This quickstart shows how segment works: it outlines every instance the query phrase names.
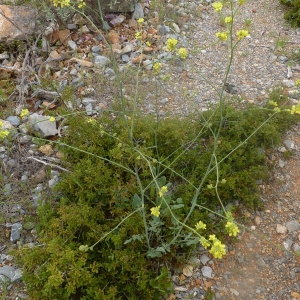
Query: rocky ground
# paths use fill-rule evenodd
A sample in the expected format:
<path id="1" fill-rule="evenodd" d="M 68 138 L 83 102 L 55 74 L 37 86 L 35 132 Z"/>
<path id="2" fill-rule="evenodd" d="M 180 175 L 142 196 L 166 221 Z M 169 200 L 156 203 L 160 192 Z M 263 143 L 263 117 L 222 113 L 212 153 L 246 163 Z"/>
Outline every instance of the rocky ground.
<path id="1" fill-rule="evenodd" d="M 109 31 L 97 30 L 77 15 L 67 22 L 67 27 L 63 28 L 54 22 L 45 24 L 43 31 L 42 52 L 28 46 L 23 52 L 13 48 L 0 54 L 0 68 L 1 90 L 8 91 L 11 82 L 15 82 L 8 99 L 1 96 L 0 109 L 3 129 L 16 129 L 19 133 L 13 137 L 12 143 L 0 143 L 1 172 L 0 212 L 0 274 L 2 299 L 26 299 L 26 289 L 22 283 L 22 272 L 8 253 L 9 249 L 17 247 L 21 244 L 34 242 L 36 235 L 34 224 L 35 211 L 45 193 L 50 193 L 64 169 L 60 165 L 60 153 L 48 145 L 41 145 L 29 135 L 28 124 L 31 131 L 51 140 L 62 134 L 64 130 L 64 119 L 59 113 L 59 108 L 66 107 L 71 111 L 83 111 L 92 117 L 98 117 L 104 109 L 110 109 L 119 94 L 119 88 L 116 84 L 116 71 L 107 41 L 111 42 L 123 84 L 123 92 L 126 98 L 137 100 L 136 104 L 146 114 L 158 110 L 161 117 L 168 114 L 187 115 L 196 110 L 204 110 L 219 100 L 213 87 L 220 87 L 225 74 L 227 58 L 227 44 L 214 44 L 215 32 L 224 30 L 222 23 L 210 4 L 197 1 L 168 2 L 160 8 L 148 1 L 135 11 L 135 20 L 144 16 L 143 30 L 144 51 L 140 53 L 140 41 L 134 37 L 140 25 L 128 14 L 107 14 L 105 27 Z M 266 210 L 253 212 L 240 207 L 242 222 L 248 229 L 243 229 L 237 243 L 229 247 L 226 258 L 216 261 L 202 249 L 192 257 L 190 263 L 175 272 L 173 277 L 175 292 L 169 299 L 209 299 L 209 294 L 214 299 L 300 299 L 300 290 L 298 257 L 293 254 L 300 250 L 299 195 L 299 158 L 300 141 L 299 126 L 295 126 L 286 135 L 281 146 L 273 151 L 268 158 L 275 166 L 269 182 L 260 182 L 261 196 Z M 237 49 L 228 81 L 230 85 L 225 97 L 235 97 L 240 101 L 261 105 L 268 100 L 268 91 L 277 84 L 283 84 L 290 95 L 292 104 L 297 104 L 300 97 L 295 81 L 299 76 L 300 68 L 298 64 L 300 31 L 287 26 L 283 18 L 283 7 L 275 1 L 258 1 L 248 0 L 237 17 L 234 31 L 246 26 L 251 35 L 241 42 Z M 165 42 L 170 37 L 176 38 L 180 47 L 188 48 L 189 56 L 185 61 L 165 50 Z M 152 66 L 157 61 L 162 62 L 162 72 L 158 75 L 159 89 L 156 95 Z M 139 64 L 141 68 L 140 83 L 137 92 L 135 77 Z M 21 108 L 29 108 L 29 116 L 20 118 Z M 65 86 L 74 88 L 68 93 L 63 90 Z M 55 122 L 50 121 L 49 114 L 55 115 Z"/>

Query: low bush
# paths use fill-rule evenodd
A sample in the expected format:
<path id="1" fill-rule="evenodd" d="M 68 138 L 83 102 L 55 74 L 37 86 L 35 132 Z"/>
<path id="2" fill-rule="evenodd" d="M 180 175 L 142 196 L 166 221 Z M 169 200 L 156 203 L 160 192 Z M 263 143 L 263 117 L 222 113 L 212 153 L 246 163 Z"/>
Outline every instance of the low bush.
<path id="1" fill-rule="evenodd" d="M 288 11 L 285 12 L 284 17 L 291 25 L 295 27 L 299 27 L 300 25 L 300 1 L 298 0 L 280 0 L 280 3 L 288 7 L 289 8 Z"/>
<path id="2" fill-rule="evenodd" d="M 250 105 L 241 110 L 229 104 L 223 108 L 224 121 L 221 127 L 220 137 L 216 142 L 213 137 L 219 129 L 220 119 L 220 108 L 216 107 L 202 114 L 181 118 L 167 118 L 158 121 L 154 116 L 143 116 L 136 113 L 130 135 L 127 129 L 130 118 L 106 112 L 97 121 L 83 115 L 69 116 L 67 133 L 59 142 L 60 149 L 64 154 L 64 166 L 73 172 L 65 173 L 56 190 L 55 197 L 47 199 L 47 204 L 40 206 L 38 213 L 38 227 L 39 244 L 32 247 L 23 247 L 15 253 L 24 270 L 24 279 L 32 299 L 160 299 L 172 291 L 171 272 L 185 258 L 179 253 L 189 253 L 199 246 L 199 237 L 185 227 L 179 229 L 180 225 L 189 214 L 186 225 L 193 229 L 200 219 L 207 227 L 200 229 L 202 235 L 208 237 L 212 232 L 221 240 L 225 239 L 224 235 L 225 221 L 220 217 L 224 214 L 218 199 L 222 198 L 223 206 L 237 202 L 256 209 L 261 207 L 256 180 L 268 178 L 268 169 L 265 158 L 265 150 L 278 144 L 282 134 L 297 118 L 285 111 L 274 115 L 273 107 L 269 105 L 263 109 Z M 286 100 L 278 89 L 271 96 L 274 102 L 282 103 Z M 217 150 L 218 165 L 210 164 L 215 142 L 219 144 Z M 198 185 L 202 185 L 197 196 L 195 209 L 190 210 Z M 165 202 L 161 201 L 162 186 L 168 188 L 164 196 Z M 218 193 L 213 187 L 219 178 Z M 217 211 L 220 216 L 212 215 L 209 211 Z M 153 207 L 161 208 L 157 216 Z M 207 173 L 205 181 L 201 184 L 202 177 Z"/>

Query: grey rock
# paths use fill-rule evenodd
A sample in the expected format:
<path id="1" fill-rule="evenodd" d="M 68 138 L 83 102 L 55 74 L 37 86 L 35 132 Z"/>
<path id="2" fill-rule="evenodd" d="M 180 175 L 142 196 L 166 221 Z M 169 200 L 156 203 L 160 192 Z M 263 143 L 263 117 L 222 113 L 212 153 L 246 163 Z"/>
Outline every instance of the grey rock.
<path id="1" fill-rule="evenodd" d="M 122 56 L 122 61 L 126 63 L 130 61 L 130 57 L 126 54 L 125 54 L 123 55 Z"/>
<path id="2" fill-rule="evenodd" d="M 104 67 L 110 63 L 110 60 L 106 57 L 105 56 L 97 55 L 95 58 L 94 62 L 95 66 L 96 67 L 100 68 Z"/>
<path id="3" fill-rule="evenodd" d="M 14 243 L 18 241 L 20 239 L 21 233 L 20 233 L 22 229 L 22 224 L 20 223 L 15 223 L 12 225 L 11 232 L 10 241 Z"/>
<path id="4" fill-rule="evenodd" d="M 160 103 L 164 105 L 165 104 L 169 101 L 168 98 L 164 98 L 158 102 L 160 102 Z"/>
<path id="5" fill-rule="evenodd" d="M 291 88 L 291 87 L 295 86 L 295 82 L 293 80 L 285 79 L 282 81 L 283 85 L 284 85 L 289 88 Z"/>
<path id="6" fill-rule="evenodd" d="M 293 243 L 293 241 L 289 239 L 288 239 L 284 241 L 283 244 L 284 248 L 289 251 L 291 250 L 291 247 Z"/>
<path id="7" fill-rule="evenodd" d="M 75 78 L 71 81 L 70 85 L 73 86 L 75 86 L 77 88 L 84 86 L 84 82 L 82 78 L 78 77 L 76 78 Z"/>
<path id="8" fill-rule="evenodd" d="M 21 208 L 22 208 L 20 204 L 14 204 L 10 210 L 10 212 L 20 212 Z"/>
<path id="9" fill-rule="evenodd" d="M 176 33 L 180 33 L 180 31 L 179 27 L 176 23 L 172 23 L 172 25 Z"/>
<path id="10" fill-rule="evenodd" d="M 22 144 L 26 144 L 32 141 L 32 136 L 26 135 L 24 135 L 19 138 L 19 143 Z"/>
<path id="11" fill-rule="evenodd" d="M 205 254 L 203 254 L 202 256 L 201 254 L 200 260 L 203 265 L 206 265 L 209 260 L 210 262 L 210 258 Z"/>
<path id="12" fill-rule="evenodd" d="M 86 107 L 86 114 L 90 116 L 91 115 L 93 115 L 94 111 L 93 113 L 93 108 L 91 103 L 89 103 Z"/>
<path id="13" fill-rule="evenodd" d="M 279 56 L 278 59 L 283 62 L 287 62 L 288 61 L 288 57 L 284 56 Z"/>
<path id="14" fill-rule="evenodd" d="M 111 78 L 115 76 L 115 71 L 114 70 L 110 68 L 106 68 L 104 73 L 106 77 L 107 76 L 111 77 Z"/>
<path id="15" fill-rule="evenodd" d="M 277 60 L 277 56 L 272 53 L 269 57 L 269 61 L 274 62 Z"/>
<path id="16" fill-rule="evenodd" d="M 163 60 L 161 59 L 170 60 L 172 57 L 172 53 L 170 52 L 164 52 L 162 53 L 157 56 L 158 60 Z"/>
<path id="17" fill-rule="evenodd" d="M 141 4 L 142 3 L 136 3 L 134 7 L 134 11 L 132 17 L 132 19 L 137 19 L 142 18 L 144 17 L 144 13 L 143 8 Z"/>
<path id="18" fill-rule="evenodd" d="M 91 49 L 93 53 L 98 53 L 102 50 L 101 49 L 99 46 L 95 45 L 94 46 L 93 45 Z"/>
<path id="19" fill-rule="evenodd" d="M 10 183 L 6 183 L 8 184 L 5 184 L 3 189 L 4 195 L 9 195 L 11 193 L 12 189 L 12 187 Z"/>
<path id="20" fill-rule="evenodd" d="M 106 20 L 105 22 L 104 20 L 103 24 L 102 29 L 103 27 L 103 30 L 107 31 L 111 29 L 111 28 Z M 102 39 L 98 39 L 96 36 L 97 40 L 101 41 L 102 40 L 103 40 L 102 34 L 101 36 L 98 36 Z"/>
<path id="21" fill-rule="evenodd" d="M 148 60 L 143 61 L 143 66 L 144 66 L 146 70 L 151 70 L 153 66 L 153 64 L 151 60 L 147 59 Z"/>
<path id="22" fill-rule="evenodd" d="M 42 136 L 43 138 L 56 135 L 58 132 L 56 128 L 56 122 L 51 122 L 49 121 L 50 117 L 44 116 L 42 116 L 36 113 L 34 113 L 28 117 L 28 122 L 30 126 L 33 131 L 34 132 Z"/>
<path id="23" fill-rule="evenodd" d="M 293 246 L 293 250 L 296 252 L 299 252 L 300 250 L 300 245 L 297 243 L 296 242 Z"/>
<path id="24" fill-rule="evenodd" d="M 82 100 L 82 104 L 85 106 L 87 106 L 89 104 L 95 105 L 97 102 L 97 100 L 90 98 L 85 98 Z"/>
<path id="25" fill-rule="evenodd" d="M 13 282 L 17 281 L 22 278 L 22 273 L 21 269 L 16 269 L 10 266 L 2 266 L 4 267 L 0 267 L 0 275 L 3 275 L 10 279 L 11 282 Z"/>
<path id="26" fill-rule="evenodd" d="M 21 180 L 22 182 L 26 182 L 28 180 L 28 176 L 24 174 L 23 176 L 22 174 Z"/>
<path id="27" fill-rule="evenodd" d="M 159 32 L 163 35 L 165 35 L 169 33 L 170 31 L 170 27 L 165 25 L 163 25 L 159 27 Z"/>
<path id="28" fill-rule="evenodd" d="M 110 22 L 112 25 L 116 25 L 120 24 L 126 19 L 125 16 L 121 15 L 120 15 L 116 17 L 111 20 Z"/>
<path id="29" fill-rule="evenodd" d="M 73 24 L 67 24 L 67 28 L 70 30 L 76 30 L 77 29 L 77 25 L 72 23 Z"/>
<path id="30" fill-rule="evenodd" d="M 68 40 L 68 46 L 69 46 L 71 50 L 76 51 L 78 49 L 77 45 L 74 41 L 70 40 L 69 42 Z"/>
<path id="31" fill-rule="evenodd" d="M 132 44 L 128 44 L 121 50 L 121 54 L 124 54 L 132 52 L 134 49 L 133 45 Z"/>
<path id="32" fill-rule="evenodd" d="M 57 184 L 59 182 L 59 178 L 56 176 L 53 177 L 53 178 L 48 181 L 48 185 L 50 189 L 54 188 Z"/>
<path id="33" fill-rule="evenodd" d="M 10 116 L 5 120 L 9 122 L 14 126 L 19 126 L 20 124 L 20 118 L 16 116 Z"/>
<path id="34" fill-rule="evenodd" d="M 3 52 L 5 53 L 1 53 L 0 56 L 0 60 L 10 59 L 9 58 L 9 54 L 8 56 L 7 52 Z"/>
<path id="35" fill-rule="evenodd" d="M 292 231 L 300 230 L 300 225 L 298 221 L 294 220 L 287 222 L 285 225 L 289 232 L 294 232 Z"/>
<path id="36" fill-rule="evenodd" d="M 212 268 L 208 266 L 203 266 L 201 269 L 201 271 L 204 277 L 209 278 L 213 278 L 212 273 Z"/>
<path id="37" fill-rule="evenodd" d="M 292 150 L 293 149 L 295 145 L 294 141 L 290 140 L 284 140 L 284 142 L 283 142 L 285 146 L 288 150 Z"/>

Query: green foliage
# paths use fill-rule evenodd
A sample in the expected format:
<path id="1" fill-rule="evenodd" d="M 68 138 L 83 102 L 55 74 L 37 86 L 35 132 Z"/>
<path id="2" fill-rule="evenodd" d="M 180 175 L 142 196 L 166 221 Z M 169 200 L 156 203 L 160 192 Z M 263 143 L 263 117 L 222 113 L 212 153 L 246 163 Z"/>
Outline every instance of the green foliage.
<path id="1" fill-rule="evenodd" d="M 110 113 L 104 113 L 100 119 L 95 120 L 79 115 L 69 117 L 67 134 L 60 142 L 60 149 L 64 154 L 64 166 L 73 172 L 65 173 L 62 180 L 57 186 L 56 198 L 49 198 L 47 203 L 39 208 L 39 246 L 21 248 L 15 253 L 24 270 L 24 279 L 32 299 L 159 299 L 170 292 L 172 287 L 168 266 L 179 261 L 178 253 L 193 249 L 199 240 L 190 230 L 178 230 L 179 226 L 168 209 L 166 202 L 179 221 L 183 222 L 189 212 L 196 187 L 203 185 L 196 201 L 197 205 L 204 206 L 213 211 L 219 211 L 220 205 L 215 190 L 208 186 L 215 185 L 218 171 L 219 178 L 218 193 L 224 205 L 237 200 L 245 205 L 256 208 L 260 205 L 256 180 L 267 178 L 267 167 L 265 163 L 264 150 L 276 145 L 280 141 L 281 135 L 296 119 L 289 112 L 282 112 L 262 126 L 273 112 L 273 108 L 269 106 L 261 109 L 251 105 L 241 111 L 228 104 L 223 108 L 223 120 L 220 127 L 220 107 L 186 118 L 167 118 L 158 122 L 153 116 L 136 115 L 132 125 L 132 119 L 118 115 L 112 118 Z M 224 231 L 224 224 L 216 217 L 212 218 L 206 210 L 194 209 L 187 222 L 192 229 L 200 219 L 207 224 L 207 232 L 219 235 Z M 270 97 L 280 105 L 287 100 L 277 88 Z M 158 192 L 162 186 L 167 186 L 170 192 L 165 195 L 166 203 L 159 201 Z M 161 205 L 159 219 L 150 214 L 150 208 Z M 209 167 L 215 144 L 218 169 L 214 163 Z M 220 129 L 220 137 L 217 142 L 213 137 Z M 89 250 L 80 252 L 80 246 Z M 200 181 L 208 171 L 205 181 Z M 252 133 L 261 126 L 257 133 Z"/>
<path id="2" fill-rule="evenodd" d="M 300 1 L 298 0 L 280 0 L 280 3 L 287 6 L 289 9 L 286 13 L 285 11 L 284 17 L 291 25 L 295 27 L 299 27 L 300 23 Z"/>

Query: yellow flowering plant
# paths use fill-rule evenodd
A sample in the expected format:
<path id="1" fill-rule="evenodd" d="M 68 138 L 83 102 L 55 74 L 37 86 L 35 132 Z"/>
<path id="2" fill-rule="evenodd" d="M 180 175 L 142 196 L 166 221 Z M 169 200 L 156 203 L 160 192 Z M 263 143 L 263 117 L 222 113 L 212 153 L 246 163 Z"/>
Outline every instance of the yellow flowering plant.
<path id="1" fill-rule="evenodd" d="M 220 13 L 223 7 L 223 6 L 222 2 L 214 2 L 212 5 L 212 6 L 215 10 L 216 12 Z"/>

